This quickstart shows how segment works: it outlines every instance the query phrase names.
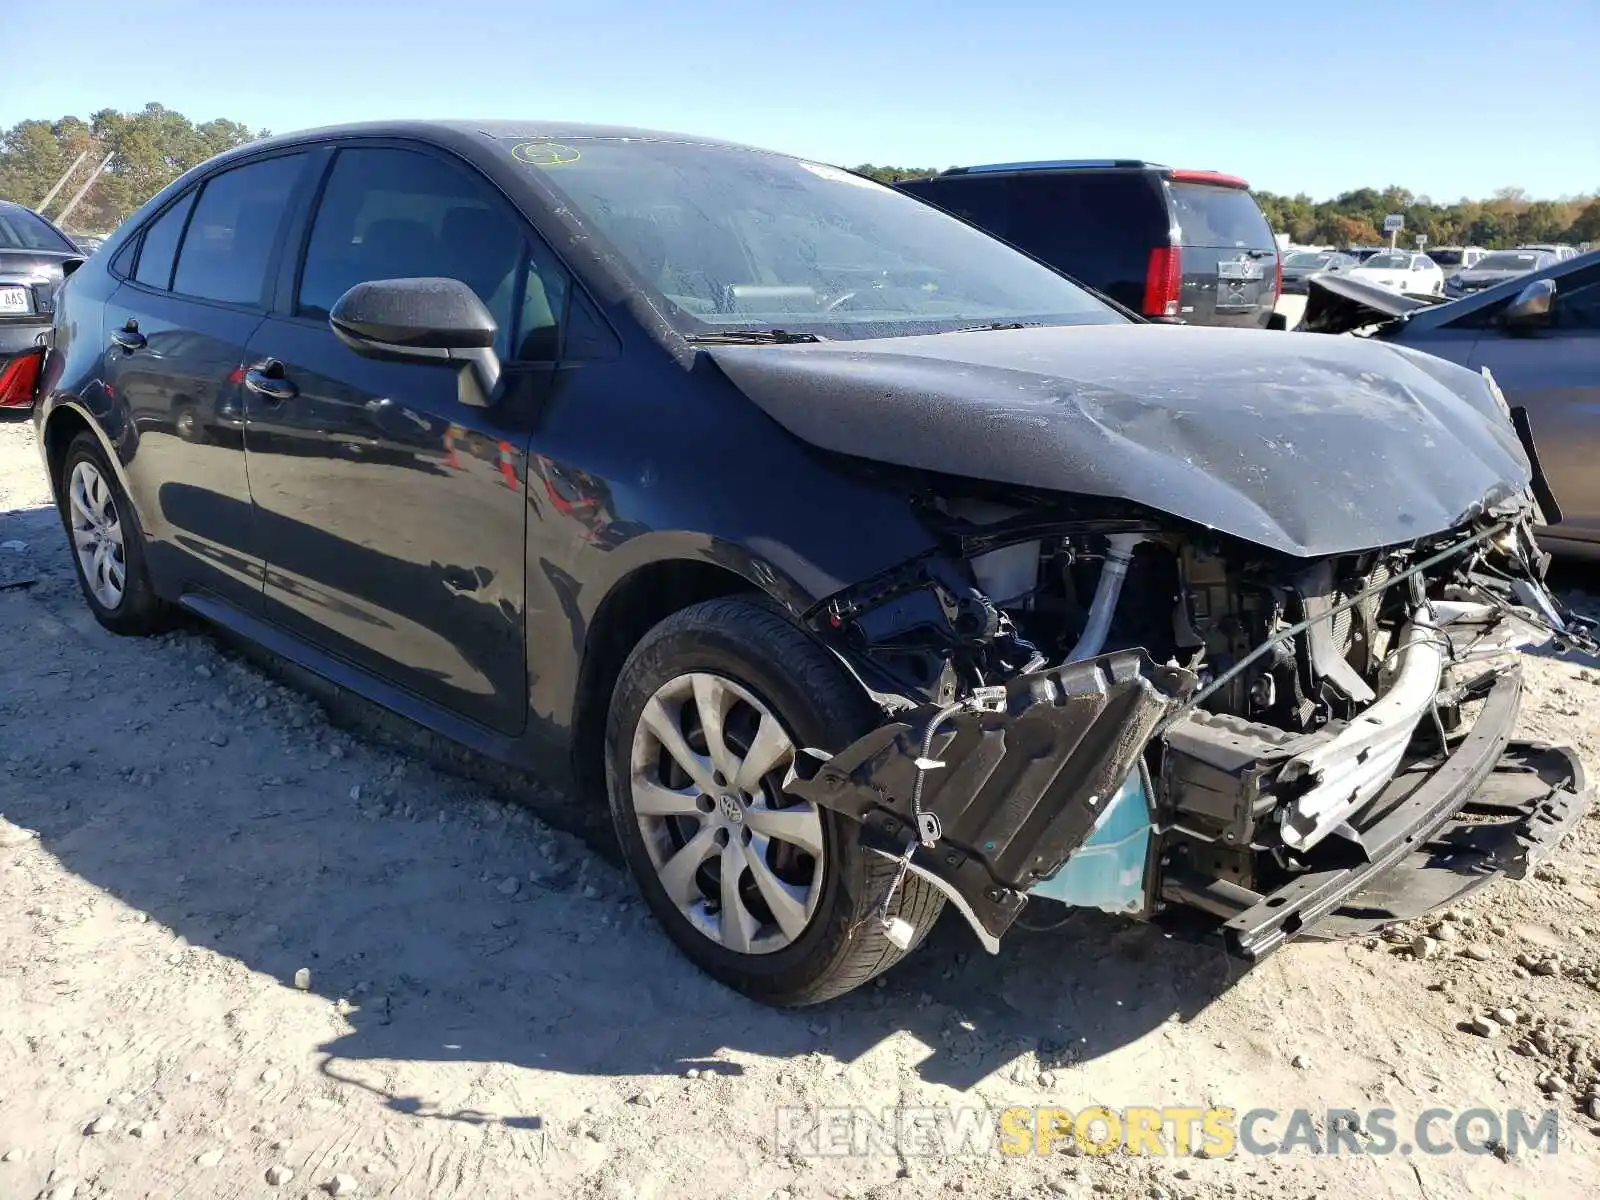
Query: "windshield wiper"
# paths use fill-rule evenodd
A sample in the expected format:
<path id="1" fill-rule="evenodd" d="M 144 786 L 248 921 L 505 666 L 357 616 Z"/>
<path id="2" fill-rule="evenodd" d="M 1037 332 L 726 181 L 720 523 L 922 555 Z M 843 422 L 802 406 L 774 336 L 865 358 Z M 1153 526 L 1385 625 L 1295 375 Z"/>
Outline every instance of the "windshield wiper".
<path id="1" fill-rule="evenodd" d="M 1044 326 L 1044 322 L 997 322 L 988 324 L 960 328 L 948 332 L 970 332 L 1012 330 Z"/>
<path id="2" fill-rule="evenodd" d="M 685 340 L 693 344 L 791 344 L 820 342 L 826 339 L 812 333 L 779 329 L 747 329 L 743 330 L 725 330 L 709 333 L 686 335 Z"/>

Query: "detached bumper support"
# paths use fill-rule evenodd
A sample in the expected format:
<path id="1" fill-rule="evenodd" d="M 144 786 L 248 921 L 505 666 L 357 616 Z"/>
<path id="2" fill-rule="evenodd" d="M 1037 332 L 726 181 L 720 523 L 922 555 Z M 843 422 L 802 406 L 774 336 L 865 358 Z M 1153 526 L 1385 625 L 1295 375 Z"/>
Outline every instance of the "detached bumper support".
<path id="1" fill-rule="evenodd" d="M 1366 860 L 1345 868 L 1309 872 L 1266 896 L 1239 887 L 1177 876 L 1163 881 L 1163 898 L 1228 917 L 1222 929 L 1229 951 L 1247 959 L 1260 959 L 1294 936 L 1349 936 L 1416 917 L 1457 900 L 1500 875 L 1520 877 L 1545 856 L 1589 806 L 1590 798 L 1580 763 L 1571 751 L 1536 743 L 1510 743 L 1521 691 L 1521 672 L 1509 672 L 1494 682 L 1475 725 L 1441 764 L 1402 769 L 1367 809 L 1383 815 L 1354 832 Z"/>
<path id="2" fill-rule="evenodd" d="M 1195 686 L 1192 673 L 1155 664 L 1140 651 L 1121 651 L 1017 677 L 1004 685 L 1005 701 L 998 711 L 967 711 L 948 715 L 927 755 L 945 765 L 926 773 L 920 807 L 938 819 L 939 841 L 914 847 L 908 866 L 953 897 L 988 946 L 1010 927 L 1036 880 L 1051 876 L 1092 833 L 1103 809 L 1115 796 L 1158 725 Z M 790 793 L 859 821 L 863 845 L 898 859 L 917 835 L 911 803 L 925 731 L 940 709 L 929 704 L 874 730 L 824 762 L 797 755 L 798 773 L 786 785 Z"/>

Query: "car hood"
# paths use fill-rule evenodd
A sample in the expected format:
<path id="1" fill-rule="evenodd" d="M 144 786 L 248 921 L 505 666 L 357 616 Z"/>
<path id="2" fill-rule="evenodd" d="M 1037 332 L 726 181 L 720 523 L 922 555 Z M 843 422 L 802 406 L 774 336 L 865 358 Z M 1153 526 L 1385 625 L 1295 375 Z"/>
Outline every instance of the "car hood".
<path id="1" fill-rule="evenodd" d="M 1529 484 L 1528 460 L 1483 377 L 1406 348 L 1361 339 L 1278 332 L 1131 324 L 1032 328 L 801 345 L 715 347 L 705 351 L 752 401 L 797 437 L 829 451 L 955 476 L 1130 501 L 1296 557 L 1321 557 L 1392 545 L 1442 531 L 1523 491 Z"/>

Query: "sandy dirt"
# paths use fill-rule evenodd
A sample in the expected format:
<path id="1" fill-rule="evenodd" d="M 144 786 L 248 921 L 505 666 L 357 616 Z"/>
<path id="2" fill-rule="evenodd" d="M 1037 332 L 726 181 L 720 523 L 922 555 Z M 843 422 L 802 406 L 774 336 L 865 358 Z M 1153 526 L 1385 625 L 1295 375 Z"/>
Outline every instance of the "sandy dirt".
<path id="1" fill-rule="evenodd" d="M 0 595 L 0 1197 L 511 1197 L 1153 1197 L 1591 1196 L 1600 1165 L 1600 1100 L 1587 1117 L 1600 1034 L 1600 821 L 1586 819 L 1536 877 L 1486 888 L 1416 953 L 1410 939 L 1293 944 L 1248 972 L 1217 949 L 1088 912 L 1052 932 L 1014 934 L 992 959 L 949 914 L 926 946 L 878 984 L 823 1008 L 788 1014 L 759 1008 L 699 975 L 656 930 L 602 833 L 573 836 L 575 801 L 450 769 L 442 755 L 319 702 L 195 628 L 145 642 L 103 633 L 80 599 L 27 422 L 0 423 L 0 556 L 36 583 Z M 1084 1156 L 822 1156 L 780 1140 L 778 1105 L 1003 1107 L 1007 1104 L 1395 1109 L 1401 1127 L 1432 1107 L 1559 1111 L 1559 1151 L 1445 1156 Z M 1596 762 L 1600 680 L 1584 663 L 1534 657 L 1525 723 L 1536 734 L 1567 737 Z M 1488 1038 L 1465 1026 L 1501 1011 Z"/>

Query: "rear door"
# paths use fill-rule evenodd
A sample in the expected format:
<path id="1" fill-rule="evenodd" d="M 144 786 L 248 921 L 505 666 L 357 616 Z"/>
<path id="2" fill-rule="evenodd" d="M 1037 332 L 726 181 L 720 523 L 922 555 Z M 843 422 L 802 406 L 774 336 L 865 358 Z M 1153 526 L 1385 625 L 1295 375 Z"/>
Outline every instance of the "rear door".
<path id="1" fill-rule="evenodd" d="M 1276 304 L 1277 247 L 1268 223 L 1250 193 L 1244 187 L 1206 181 L 1206 175 L 1174 172 L 1165 184 L 1181 254 L 1182 287 L 1179 316 L 1188 323 L 1265 328 Z"/>
<path id="2" fill-rule="evenodd" d="M 208 591 L 244 609 L 258 609 L 262 563 L 254 541 L 250 491 L 242 448 L 242 373 L 248 340 L 263 319 L 284 224 L 308 157 L 302 150 L 257 159 L 223 170 L 173 200 L 144 228 L 128 274 L 105 306 L 107 390 L 120 398 L 138 439 L 127 470 L 133 500 L 144 520 L 155 575 L 177 591 Z"/>

